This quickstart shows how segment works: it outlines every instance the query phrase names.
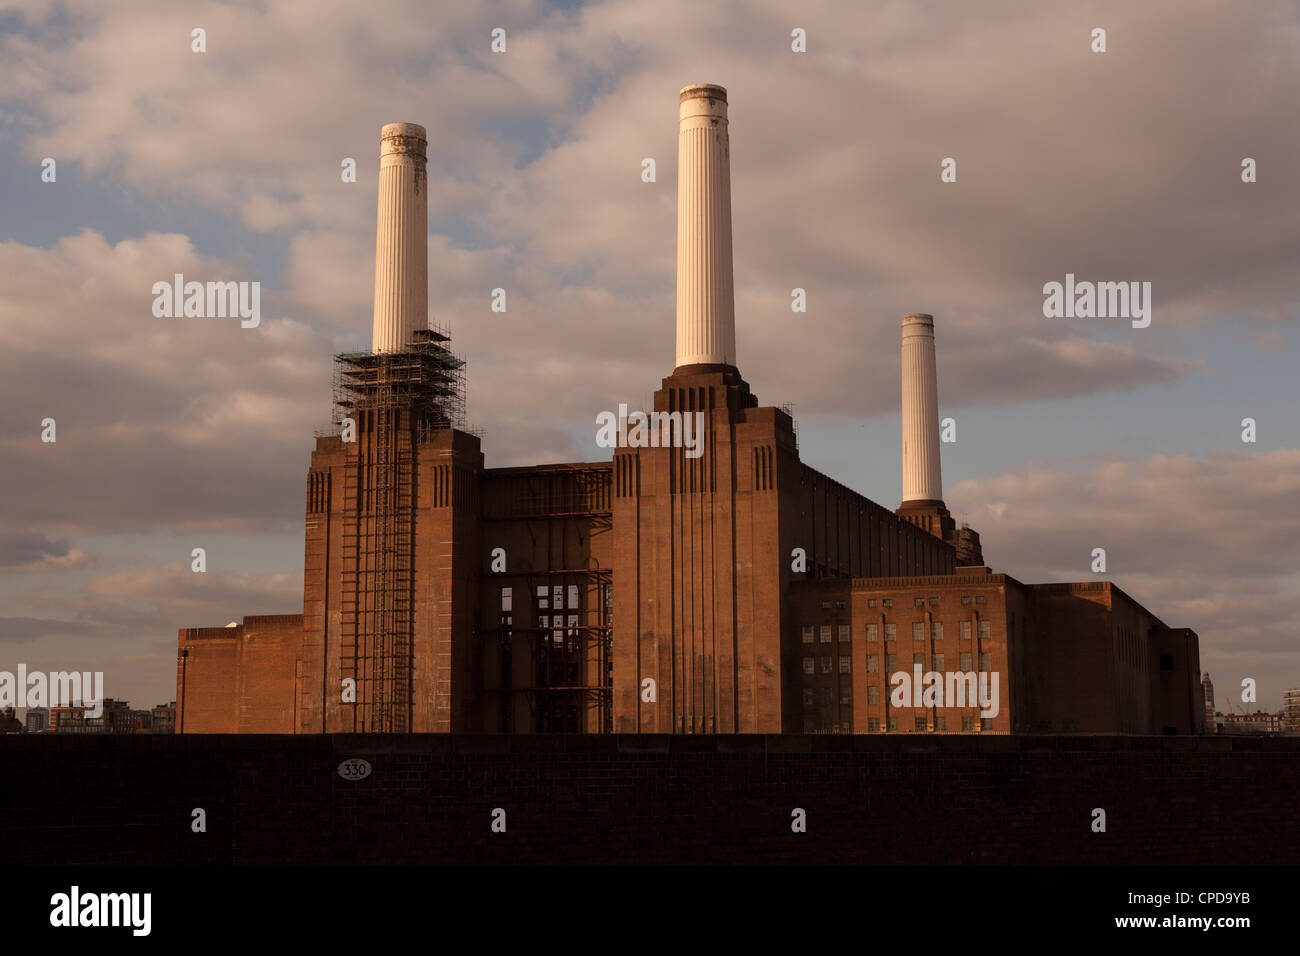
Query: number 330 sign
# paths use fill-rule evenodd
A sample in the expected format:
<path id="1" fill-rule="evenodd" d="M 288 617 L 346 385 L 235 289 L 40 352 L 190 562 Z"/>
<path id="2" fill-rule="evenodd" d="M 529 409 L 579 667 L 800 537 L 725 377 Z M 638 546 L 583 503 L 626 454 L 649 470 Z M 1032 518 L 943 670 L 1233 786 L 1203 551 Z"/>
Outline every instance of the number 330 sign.
<path id="1" fill-rule="evenodd" d="M 372 767 L 368 761 L 358 758 L 342 761 L 338 767 L 337 773 L 344 779 L 355 781 L 364 779 L 372 773 Z"/>

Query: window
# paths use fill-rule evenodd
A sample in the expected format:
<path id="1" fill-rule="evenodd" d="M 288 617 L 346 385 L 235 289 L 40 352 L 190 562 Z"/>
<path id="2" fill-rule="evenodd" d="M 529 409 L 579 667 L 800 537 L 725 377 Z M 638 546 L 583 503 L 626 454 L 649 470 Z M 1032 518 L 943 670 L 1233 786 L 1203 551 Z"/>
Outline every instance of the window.
<path id="1" fill-rule="evenodd" d="M 969 672 L 972 668 L 972 654 L 969 652 L 962 652 L 960 655 L 960 662 L 959 667 L 962 672 Z"/>
<path id="2" fill-rule="evenodd" d="M 874 608 L 878 606 L 878 600 L 873 598 L 868 600 L 868 608 Z"/>
<path id="3" fill-rule="evenodd" d="M 870 673 L 878 672 L 878 655 L 867 655 L 867 671 Z"/>
<path id="4" fill-rule="evenodd" d="M 840 696 L 840 704 L 843 706 L 850 706 L 852 702 L 852 693 L 850 689 L 846 687 L 841 689 Z"/>
<path id="5" fill-rule="evenodd" d="M 846 674 L 851 673 L 851 668 L 850 657 L 846 656 L 841 656 L 839 659 L 839 673 Z"/>
<path id="6" fill-rule="evenodd" d="M 896 731 L 898 728 L 898 718 L 895 716 L 889 716 L 887 719 L 887 729 L 890 731 Z"/>
<path id="7" fill-rule="evenodd" d="M 924 622 L 914 622 L 912 625 L 912 639 L 915 641 L 919 641 L 924 640 Z"/>
<path id="8" fill-rule="evenodd" d="M 878 640 L 878 624 L 870 623 L 866 625 L 866 640 L 870 642 L 874 642 Z"/>
<path id="9" fill-rule="evenodd" d="M 919 716 L 914 718 L 914 727 L 917 732 L 925 732 L 927 729 L 927 718 L 924 716 Z"/>
<path id="10" fill-rule="evenodd" d="M 979 656 L 980 670 L 983 671 L 990 671 L 992 666 L 991 663 L 991 654 L 987 652 L 981 652 Z"/>
<path id="11" fill-rule="evenodd" d="M 838 625 L 838 641 L 842 643 L 847 643 L 851 641 L 850 626 L 846 624 Z"/>
<path id="12" fill-rule="evenodd" d="M 963 595 L 960 600 L 962 606 L 968 606 L 971 602 L 971 597 L 968 595 Z"/>
<path id="13" fill-rule="evenodd" d="M 882 606 L 886 608 L 893 608 L 893 599 L 882 599 Z"/>
<path id="14" fill-rule="evenodd" d="M 832 692 L 830 688 L 822 688 L 822 704 L 829 707 L 832 703 Z"/>
<path id="15" fill-rule="evenodd" d="M 924 598 L 916 597 L 918 598 L 914 598 L 914 605 L 917 607 L 925 607 L 925 602 Z"/>
<path id="16" fill-rule="evenodd" d="M 872 685 L 868 687 L 868 704 L 879 704 L 880 700 L 880 687 Z"/>
<path id="17" fill-rule="evenodd" d="M 991 623 L 986 620 L 981 620 L 979 623 L 979 638 L 983 640 L 991 638 Z"/>
<path id="18" fill-rule="evenodd" d="M 961 730 L 964 732 L 970 732 L 974 730 L 974 718 L 969 716 L 963 716 L 961 719 Z"/>
<path id="19" fill-rule="evenodd" d="M 501 590 L 501 611 L 504 613 L 509 613 L 512 611 L 513 591 L 512 587 L 503 587 Z"/>
<path id="20" fill-rule="evenodd" d="M 821 665 L 820 670 L 822 674 L 827 674 L 831 673 L 833 660 L 831 656 L 823 656 L 821 659 Z"/>
<path id="21" fill-rule="evenodd" d="M 851 733 L 851 722 L 847 720 L 842 720 L 840 726 L 841 731 L 845 733 Z"/>
<path id="22" fill-rule="evenodd" d="M 893 623 L 886 623 L 885 628 L 885 641 L 894 641 L 896 638 L 896 632 L 897 626 Z"/>
<path id="23" fill-rule="evenodd" d="M 813 657 L 803 657 L 803 673 L 806 675 L 813 675 L 815 672 L 815 665 Z"/>
<path id="24" fill-rule="evenodd" d="M 810 625 L 805 625 L 802 629 L 802 642 L 805 644 L 812 644 L 814 641 L 814 627 Z"/>
<path id="25" fill-rule="evenodd" d="M 814 692 L 812 688 L 806 687 L 803 690 L 803 703 L 806 708 L 814 705 Z"/>
<path id="26" fill-rule="evenodd" d="M 803 732 L 807 733 L 811 733 L 815 732 L 815 718 L 805 718 L 803 721 Z"/>
<path id="27" fill-rule="evenodd" d="M 913 666 L 920 666 L 924 671 L 925 665 L 925 655 L 922 653 L 917 653 L 913 655 Z"/>
<path id="28" fill-rule="evenodd" d="M 880 732 L 880 719 L 877 717 L 868 717 L 868 732 Z"/>
<path id="29" fill-rule="evenodd" d="M 990 718 L 980 718 L 980 727 L 981 731 L 989 731 L 993 730 L 993 720 Z"/>
<path id="30" fill-rule="evenodd" d="M 543 585 L 536 588 L 537 595 L 538 607 L 542 609 L 548 608 L 548 590 L 546 586 Z"/>
<path id="31" fill-rule="evenodd" d="M 1168 672 L 1173 670 L 1173 659 L 1171 655 L 1160 655 L 1159 666 L 1161 671 Z"/>
<path id="32" fill-rule="evenodd" d="M 822 609 L 828 609 L 826 610 L 832 609 L 832 601 L 822 601 Z"/>
<path id="33" fill-rule="evenodd" d="M 831 625 L 822 625 L 820 629 L 820 643 L 831 643 Z"/>
<path id="34" fill-rule="evenodd" d="M 959 639 L 968 640 L 971 638 L 971 621 L 966 620 L 959 622 Z"/>
<path id="35" fill-rule="evenodd" d="M 886 671 L 892 673 L 897 667 L 897 654 L 887 654 L 885 662 Z"/>
<path id="36" fill-rule="evenodd" d="M 828 733 L 832 731 L 832 722 L 831 717 L 827 716 L 822 718 L 822 731 Z"/>
<path id="37" fill-rule="evenodd" d="M 982 595 L 977 595 L 974 602 L 978 605 L 984 605 L 988 602 L 986 596 Z"/>
<path id="38" fill-rule="evenodd" d="M 937 716 L 935 719 L 936 724 L 934 729 L 938 732 L 946 732 L 946 716 Z"/>
<path id="39" fill-rule="evenodd" d="M 941 672 L 944 670 L 944 655 L 941 653 L 935 653 L 933 656 L 933 670 Z"/>
<path id="40" fill-rule="evenodd" d="M 929 597 L 929 605 L 933 607 L 938 606 L 940 602 L 938 597 Z"/>
<path id="41" fill-rule="evenodd" d="M 931 622 L 931 636 L 933 640 L 943 640 L 943 626 L 942 622 L 936 621 Z"/>

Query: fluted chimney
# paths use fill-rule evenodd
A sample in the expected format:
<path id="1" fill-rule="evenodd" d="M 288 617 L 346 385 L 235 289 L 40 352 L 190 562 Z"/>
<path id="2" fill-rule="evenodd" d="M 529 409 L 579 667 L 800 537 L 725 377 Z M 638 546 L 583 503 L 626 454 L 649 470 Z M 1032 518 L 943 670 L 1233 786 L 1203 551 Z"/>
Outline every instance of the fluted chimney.
<path id="1" fill-rule="evenodd" d="M 424 126 L 408 123 L 392 123 L 382 127 L 378 203 L 372 347 L 374 353 L 400 351 L 409 345 L 415 331 L 427 328 L 427 207 L 426 132 Z"/>
<path id="2" fill-rule="evenodd" d="M 736 366 L 727 103 L 726 89 L 718 85 L 696 84 L 682 88 L 679 101 L 677 283 L 676 318 L 676 366 L 709 365 Z"/>
<path id="3" fill-rule="evenodd" d="M 938 422 L 937 383 L 933 317 L 928 314 L 909 314 L 902 318 L 902 508 L 941 503 L 943 498 L 940 463 L 940 446 Z"/>

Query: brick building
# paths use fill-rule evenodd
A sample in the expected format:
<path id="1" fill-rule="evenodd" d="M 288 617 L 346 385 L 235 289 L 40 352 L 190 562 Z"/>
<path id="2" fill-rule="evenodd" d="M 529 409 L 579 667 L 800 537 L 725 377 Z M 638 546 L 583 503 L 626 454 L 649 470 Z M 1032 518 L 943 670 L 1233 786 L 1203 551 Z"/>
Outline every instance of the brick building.
<path id="1" fill-rule="evenodd" d="M 1283 716 L 1282 733 L 1300 735 L 1300 688 L 1293 688 L 1285 691 L 1283 695 Z"/>
<path id="2" fill-rule="evenodd" d="M 978 534 L 955 525 L 941 498 L 933 318 L 918 314 L 903 319 L 904 501 L 894 513 L 803 463 L 789 413 L 761 405 L 737 367 L 732 285 L 727 100 L 721 87 L 701 85 L 680 92 L 677 355 L 649 410 L 620 417 L 620 440 L 610 461 L 487 469 L 478 437 L 463 429 L 462 369 L 443 332 L 430 329 L 422 290 L 425 131 L 410 123 L 383 127 L 373 352 L 339 355 L 334 379 L 337 432 L 318 436 L 307 478 L 303 614 L 250 617 L 234 627 L 181 629 L 177 674 L 177 732 L 408 732 L 747 733 L 918 731 L 949 731 L 1201 732 L 1196 639 L 1191 631 L 1172 631 L 1109 583 L 1029 586 L 985 569 Z M 907 643 L 893 664 L 967 672 L 977 685 L 997 674 L 999 710 L 886 708 L 894 669 L 883 646 Z"/>

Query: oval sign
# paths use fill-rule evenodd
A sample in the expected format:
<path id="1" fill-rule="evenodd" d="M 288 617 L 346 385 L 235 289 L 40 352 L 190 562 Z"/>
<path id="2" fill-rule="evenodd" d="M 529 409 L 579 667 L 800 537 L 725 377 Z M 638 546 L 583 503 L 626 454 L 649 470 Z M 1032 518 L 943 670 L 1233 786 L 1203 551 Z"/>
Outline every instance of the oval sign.
<path id="1" fill-rule="evenodd" d="M 364 779 L 371 774 L 372 768 L 369 762 L 360 758 L 354 758 L 343 761 L 338 767 L 338 775 L 344 779 L 355 781 Z"/>

